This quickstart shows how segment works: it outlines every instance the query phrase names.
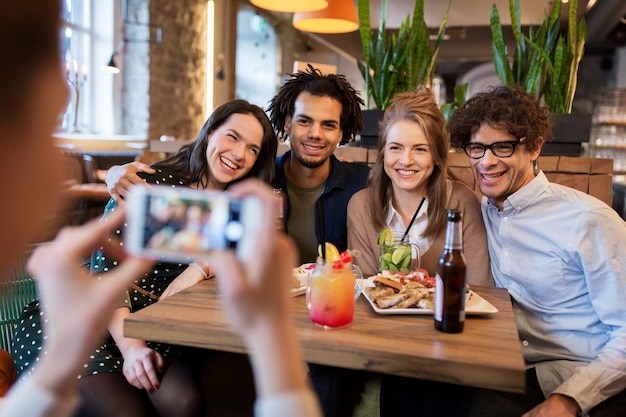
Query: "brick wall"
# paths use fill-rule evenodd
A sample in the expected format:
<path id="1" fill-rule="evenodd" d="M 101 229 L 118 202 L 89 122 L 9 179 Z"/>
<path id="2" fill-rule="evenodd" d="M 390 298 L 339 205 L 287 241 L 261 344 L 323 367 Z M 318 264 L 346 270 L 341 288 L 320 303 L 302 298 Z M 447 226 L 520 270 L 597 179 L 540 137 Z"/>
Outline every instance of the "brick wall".
<path id="1" fill-rule="evenodd" d="M 161 44 L 137 42 L 129 42 L 124 53 L 123 120 L 124 133 L 129 134 L 147 135 L 151 139 L 156 139 L 165 134 L 181 139 L 194 139 L 204 121 L 205 86 L 206 32 L 207 0 L 128 0 L 128 20 L 147 22 L 162 26 L 162 40 Z M 138 28 L 126 25 L 126 37 L 139 36 L 146 40 L 149 35 L 147 28 Z M 152 30 L 151 38 L 155 39 L 155 34 Z"/>

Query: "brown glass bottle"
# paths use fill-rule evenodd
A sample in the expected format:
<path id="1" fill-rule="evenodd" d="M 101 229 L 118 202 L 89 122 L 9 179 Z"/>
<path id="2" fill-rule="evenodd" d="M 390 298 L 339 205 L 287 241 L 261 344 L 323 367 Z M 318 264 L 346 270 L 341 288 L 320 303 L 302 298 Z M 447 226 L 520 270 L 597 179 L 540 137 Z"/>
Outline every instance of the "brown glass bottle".
<path id="1" fill-rule="evenodd" d="M 434 316 L 435 329 L 448 333 L 459 333 L 463 331 L 465 319 L 466 279 L 466 264 L 462 246 L 462 213 L 457 210 L 448 210 L 445 246 L 437 265 L 435 297 Z"/>

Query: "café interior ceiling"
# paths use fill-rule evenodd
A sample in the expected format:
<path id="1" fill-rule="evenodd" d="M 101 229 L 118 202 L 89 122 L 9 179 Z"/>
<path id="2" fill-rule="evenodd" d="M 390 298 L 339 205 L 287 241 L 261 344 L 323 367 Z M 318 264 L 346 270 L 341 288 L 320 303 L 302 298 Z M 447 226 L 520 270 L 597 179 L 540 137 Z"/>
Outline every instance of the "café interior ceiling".
<path id="1" fill-rule="evenodd" d="M 489 27 L 490 10 L 493 4 L 497 5 L 502 23 L 506 25 L 510 24 L 508 0 L 452 0 L 446 32 L 450 38 L 446 45 L 442 45 L 439 58 L 443 61 L 478 61 L 491 59 L 491 33 Z M 597 49 L 601 51 L 619 46 L 626 46 L 626 0 L 578 0 L 578 16 L 586 18 L 588 27 L 587 50 L 590 52 Z M 346 34 L 324 35 L 314 34 L 310 36 L 331 46 L 341 53 L 362 60 L 360 36 L 357 31 Z M 543 19 L 544 11 L 551 9 L 553 0 L 520 0 L 522 25 L 539 25 Z M 411 16 L 416 0 L 388 0 L 387 29 L 397 29 L 407 16 Z M 446 0 L 425 0 L 424 12 L 427 25 L 435 31 L 440 24 L 448 3 Z M 381 0 L 370 0 L 371 24 L 373 28 L 378 27 L 378 14 Z M 566 23 L 568 8 L 565 3 L 562 8 L 562 21 Z"/>
<path id="2" fill-rule="evenodd" d="M 458 27 L 463 26 L 467 27 L 488 26 L 491 7 L 494 3 L 498 8 L 503 24 L 510 24 L 508 5 L 508 0 L 452 0 L 448 22 L 448 27 Z M 520 0 L 520 7 L 523 25 L 536 24 L 542 22 L 544 10 L 550 10 L 552 6 L 552 0 Z M 398 28 L 402 22 L 412 13 L 415 2 L 414 0 L 388 0 L 387 23 L 388 28 Z M 448 0 L 425 0 L 424 13 L 429 27 L 438 27 L 448 5 Z M 380 0 L 370 0 L 370 7 L 372 18 L 371 25 L 378 26 L 378 12 L 380 5 Z M 586 4 L 588 0 L 579 0 L 579 9 L 582 4 Z"/>

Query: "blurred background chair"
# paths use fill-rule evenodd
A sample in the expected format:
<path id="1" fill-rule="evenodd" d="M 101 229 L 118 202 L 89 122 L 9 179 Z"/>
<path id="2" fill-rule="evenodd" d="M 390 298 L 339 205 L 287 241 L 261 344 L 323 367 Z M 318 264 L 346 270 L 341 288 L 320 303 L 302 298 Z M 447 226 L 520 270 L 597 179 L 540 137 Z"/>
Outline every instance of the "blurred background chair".
<path id="1" fill-rule="evenodd" d="M 37 288 L 35 279 L 27 270 L 26 265 L 29 258 L 37 245 L 32 245 L 27 248 L 17 262 L 15 266 L 3 279 L 0 283 L 0 348 L 10 352 L 13 335 L 13 331 L 20 317 L 22 311 L 25 306 L 37 298 Z"/>

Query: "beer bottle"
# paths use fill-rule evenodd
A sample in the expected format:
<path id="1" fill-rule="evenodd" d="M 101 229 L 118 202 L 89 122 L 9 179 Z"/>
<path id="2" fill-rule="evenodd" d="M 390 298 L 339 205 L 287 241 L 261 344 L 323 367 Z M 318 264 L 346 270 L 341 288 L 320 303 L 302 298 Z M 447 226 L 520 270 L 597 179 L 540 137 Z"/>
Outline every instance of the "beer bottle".
<path id="1" fill-rule="evenodd" d="M 462 248 L 462 213 L 457 210 L 448 210 L 446 236 L 444 249 L 438 262 L 436 276 L 434 319 L 435 328 L 440 331 L 448 333 L 459 333 L 463 331 L 465 318 L 466 280 L 466 264 Z"/>

